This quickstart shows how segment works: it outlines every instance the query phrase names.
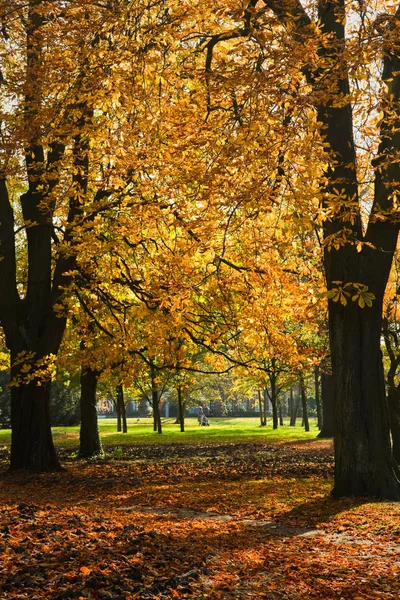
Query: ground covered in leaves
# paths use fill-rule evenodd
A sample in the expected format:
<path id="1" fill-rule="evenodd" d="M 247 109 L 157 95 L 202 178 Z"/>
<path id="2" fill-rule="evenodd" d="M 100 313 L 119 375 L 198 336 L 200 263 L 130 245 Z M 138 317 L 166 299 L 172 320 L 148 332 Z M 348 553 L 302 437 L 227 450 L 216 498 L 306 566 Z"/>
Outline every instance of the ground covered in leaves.
<path id="1" fill-rule="evenodd" d="M 38 475 L 8 474 L 4 462 L 1 474 L 0 499 L 0 598 L 68 600 L 75 598 L 79 600 L 224 599 L 268 598 L 272 600 L 329 599 L 400 599 L 400 505 L 395 503 L 367 503 L 360 499 L 334 500 L 329 497 L 332 480 L 332 448 L 329 442 L 316 441 L 290 444 L 180 445 L 132 446 L 96 462 L 68 461 L 64 473 Z"/>

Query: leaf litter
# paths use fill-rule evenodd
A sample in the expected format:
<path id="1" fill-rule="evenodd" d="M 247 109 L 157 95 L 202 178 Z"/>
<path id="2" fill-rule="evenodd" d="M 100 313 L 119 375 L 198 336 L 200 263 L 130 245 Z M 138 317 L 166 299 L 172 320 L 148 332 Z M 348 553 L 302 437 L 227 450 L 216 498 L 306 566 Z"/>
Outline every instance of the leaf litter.
<path id="1" fill-rule="evenodd" d="M 0 598 L 23 600 L 116 600 L 265 598 L 287 600 L 338 598 L 343 600 L 394 599 L 400 598 L 400 506 L 395 503 L 350 499 L 334 500 L 329 494 L 332 484 L 332 443 L 311 441 L 306 443 L 275 444 L 173 445 L 132 446 L 124 449 L 122 460 L 68 461 L 66 472 L 53 474 L 8 473 L 3 463 L 0 492 Z"/>

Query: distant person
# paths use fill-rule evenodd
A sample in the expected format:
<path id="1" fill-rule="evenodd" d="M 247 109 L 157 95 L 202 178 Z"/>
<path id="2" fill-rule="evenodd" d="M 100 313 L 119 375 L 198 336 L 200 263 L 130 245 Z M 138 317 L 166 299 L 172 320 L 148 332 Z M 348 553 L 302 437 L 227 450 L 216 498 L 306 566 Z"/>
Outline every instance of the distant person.
<path id="1" fill-rule="evenodd" d="M 210 425 L 209 420 L 203 413 L 201 424 L 203 426 L 208 426 Z"/>
<path id="2" fill-rule="evenodd" d="M 200 406 L 198 410 L 198 422 L 200 426 L 202 423 L 202 419 L 204 414 L 203 413 L 203 408 Z"/>

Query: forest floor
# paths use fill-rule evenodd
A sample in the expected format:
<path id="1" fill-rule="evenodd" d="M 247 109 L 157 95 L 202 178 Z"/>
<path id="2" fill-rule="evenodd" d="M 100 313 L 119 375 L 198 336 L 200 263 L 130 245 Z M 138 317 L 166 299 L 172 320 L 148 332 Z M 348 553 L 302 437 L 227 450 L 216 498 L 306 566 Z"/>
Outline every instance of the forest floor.
<path id="1" fill-rule="evenodd" d="M 332 484 L 332 443 L 314 440 L 287 442 L 221 444 L 128 446 L 115 452 L 116 458 L 87 462 L 67 459 L 65 472 L 39 475 L 7 472 L 6 461 L 0 462 L 0 599 L 98 600 L 203 599 L 214 600 L 260 598 L 275 600 L 340 599 L 400 599 L 400 503 L 368 502 L 361 499 L 334 500 L 329 495 Z"/>

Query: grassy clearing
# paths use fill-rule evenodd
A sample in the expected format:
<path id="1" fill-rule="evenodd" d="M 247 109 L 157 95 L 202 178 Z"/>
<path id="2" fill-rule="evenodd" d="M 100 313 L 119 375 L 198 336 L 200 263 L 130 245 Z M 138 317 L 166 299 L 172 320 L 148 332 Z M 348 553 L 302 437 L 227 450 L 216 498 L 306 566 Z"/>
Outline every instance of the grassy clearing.
<path id="1" fill-rule="evenodd" d="M 271 422 L 265 427 L 259 427 L 259 418 L 210 418 L 210 427 L 200 427 L 196 418 L 187 418 L 185 422 L 185 432 L 181 433 L 174 419 L 163 419 L 163 434 L 159 435 L 153 431 L 153 423 L 151 418 L 138 419 L 128 419 L 128 434 L 116 433 L 117 423 L 116 419 L 99 419 L 100 434 L 104 446 L 110 445 L 155 444 L 161 444 L 178 443 L 183 444 L 212 443 L 233 443 L 242 442 L 263 443 L 267 441 L 297 441 L 314 439 L 318 432 L 316 425 L 312 420 L 310 433 L 306 433 L 301 426 L 301 419 L 298 420 L 296 427 L 290 427 L 287 420 L 284 426 L 273 431 Z M 53 434 L 56 445 L 67 449 L 76 447 L 79 443 L 79 426 L 74 427 L 53 427 Z M 10 443 L 11 434 L 10 430 L 0 430 L 0 445 L 6 445 Z"/>

